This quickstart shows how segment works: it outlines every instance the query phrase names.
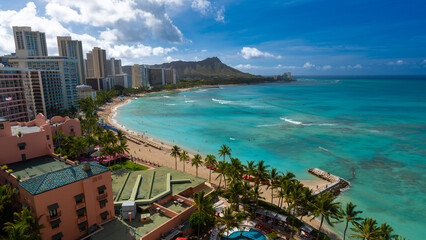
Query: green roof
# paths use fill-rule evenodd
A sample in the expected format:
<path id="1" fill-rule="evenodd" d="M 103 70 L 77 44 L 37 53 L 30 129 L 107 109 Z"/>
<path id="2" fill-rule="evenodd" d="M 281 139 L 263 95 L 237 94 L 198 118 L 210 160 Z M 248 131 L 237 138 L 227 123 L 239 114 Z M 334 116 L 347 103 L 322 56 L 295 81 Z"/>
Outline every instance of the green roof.
<path id="1" fill-rule="evenodd" d="M 33 195 L 36 195 L 53 189 L 58 188 L 71 183 L 76 182 L 81 180 L 110 170 L 108 168 L 100 165 L 96 163 L 90 162 L 91 170 L 87 171 L 87 172 L 83 170 L 83 163 L 77 166 L 73 166 L 44 174 L 21 182 L 18 184 L 25 189 Z"/>

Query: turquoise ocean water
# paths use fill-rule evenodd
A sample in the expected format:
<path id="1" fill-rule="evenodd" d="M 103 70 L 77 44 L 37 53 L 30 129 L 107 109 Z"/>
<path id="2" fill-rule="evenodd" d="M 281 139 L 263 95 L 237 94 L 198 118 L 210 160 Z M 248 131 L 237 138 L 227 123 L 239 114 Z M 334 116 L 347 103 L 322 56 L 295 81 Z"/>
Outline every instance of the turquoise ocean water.
<path id="1" fill-rule="evenodd" d="M 240 158 L 244 162 L 248 160 L 264 160 L 270 165 L 282 171 L 293 171 L 299 179 L 314 179 L 305 170 L 309 168 L 317 167 L 343 177 L 352 183 L 352 188 L 338 198 L 343 202 L 353 201 L 368 216 L 391 225 L 397 233 L 406 236 L 410 239 L 425 239 L 426 233 L 426 85 L 426 78 L 412 77 L 391 78 L 381 77 L 376 78 L 301 78 L 295 83 L 274 83 L 202 89 L 179 93 L 153 94 L 148 97 L 137 99 L 119 108 L 117 116 L 118 122 L 130 129 L 202 154 L 216 154 L 221 144 L 226 144 L 232 148 L 232 156 Z M 343 226 L 336 226 L 337 231 L 342 232 Z"/>

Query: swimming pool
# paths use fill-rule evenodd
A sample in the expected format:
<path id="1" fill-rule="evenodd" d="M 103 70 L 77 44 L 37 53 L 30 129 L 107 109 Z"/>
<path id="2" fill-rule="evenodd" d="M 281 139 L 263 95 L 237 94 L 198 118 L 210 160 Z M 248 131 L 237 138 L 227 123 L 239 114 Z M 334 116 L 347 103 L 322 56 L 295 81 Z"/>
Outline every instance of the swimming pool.
<path id="1" fill-rule="evenodd" d="M 267 240 L 266 236 L 260 232 L 256 230 L 252 229 L 251 228 L 249 232 L 245 231 L 242 232 L 240 231 L 235 232 L 231 234 L 228 238 L 226 237 L 222 237 L 221 240 L 227 240 L 225 239 L 234 240 L 245 240 L 249 239 L 256 240 Z"/>

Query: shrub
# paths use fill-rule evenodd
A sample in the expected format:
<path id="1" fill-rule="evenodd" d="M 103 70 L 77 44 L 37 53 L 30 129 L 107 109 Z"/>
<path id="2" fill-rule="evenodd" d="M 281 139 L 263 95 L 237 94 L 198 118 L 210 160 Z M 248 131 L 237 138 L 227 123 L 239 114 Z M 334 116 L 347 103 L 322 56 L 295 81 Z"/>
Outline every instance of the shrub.
<path id="1" fill-rule="evenodd" d="M 268 239 L 272 240 L 277 238 L 277 234 L 274 232 L 272 232 L 266 235 Z"/>
<path id="2" fill-rule="evenodd" d="M 8 169 L 7 171 L 8 173 L 12 173 L 14 171 L 12 169 Z"/>
<path id="3" fill-rule="evenodd" d="M 8 168 L 8 166 L 7 165 L 3 165 L 2 168 L 3 170 L 7 170 Z"/>
<path id="4" fill-rule="evenodd" d="M 247 215 L 247 214 L 243 212 L 239 212 L 236 214 L 236 218 L 239 219 L 246 219 Z"/>

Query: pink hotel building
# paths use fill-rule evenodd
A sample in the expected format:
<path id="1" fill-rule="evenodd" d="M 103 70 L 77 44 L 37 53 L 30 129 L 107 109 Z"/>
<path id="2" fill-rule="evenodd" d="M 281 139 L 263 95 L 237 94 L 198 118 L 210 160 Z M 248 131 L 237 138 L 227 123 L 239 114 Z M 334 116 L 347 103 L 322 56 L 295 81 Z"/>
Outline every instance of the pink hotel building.
<path id="1" fill-rule="evenodd" d="M 100 224 L 113 218 L 114 214 L 113 196 L 111 180 L 111 173 L 109 169 L 95 163 L 86 163 L 78 165 L 73 162 L 59 157 L 54 153 L 52 137 L 59 129 L 66 135 L 72 134 L 76 136 L 81 136 L 80 123 L 78 119 L 71 119 L 67 117 L 54 117 L 49 120 L 40 113 L 35 120 L 28 122 L 10 122 L 4 118 L 0 118 L 0 164 L 2 168 L 0 172 L 0 184 L 13 186 L 19 206 L 30 208 L 36 218 L 42 216 L 39 223 L 45 226 L 41 231 L 42 240 L 77 239 L 90 235 L 98 230 Z"/>

